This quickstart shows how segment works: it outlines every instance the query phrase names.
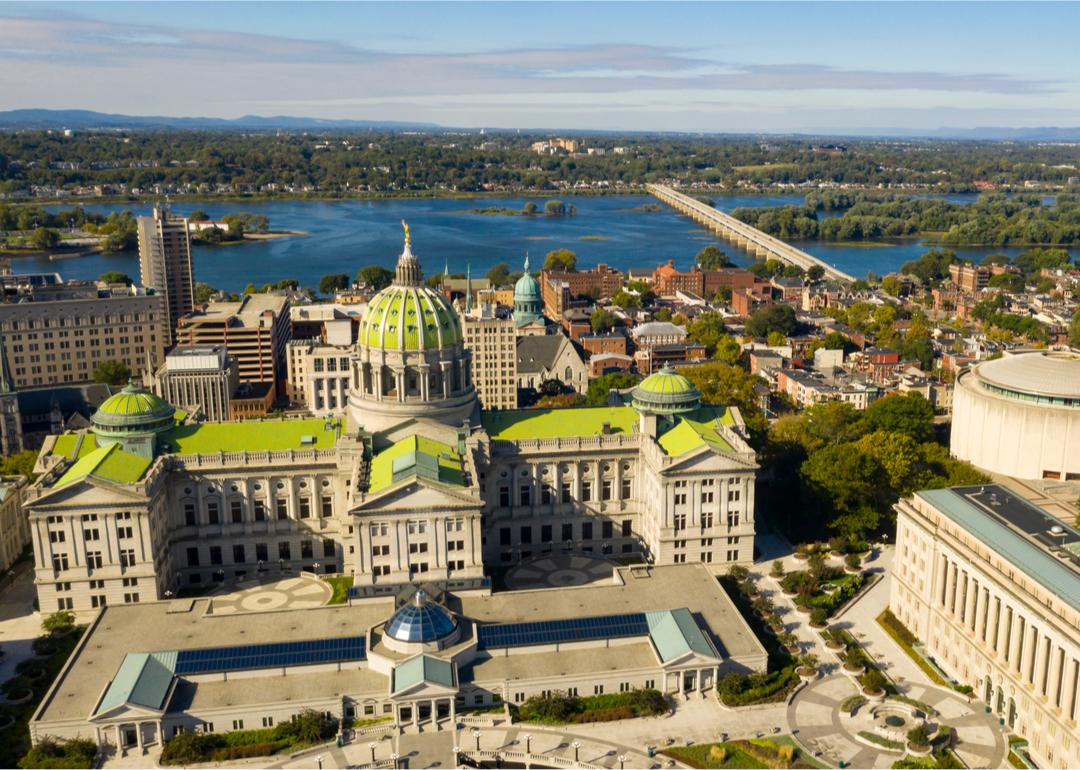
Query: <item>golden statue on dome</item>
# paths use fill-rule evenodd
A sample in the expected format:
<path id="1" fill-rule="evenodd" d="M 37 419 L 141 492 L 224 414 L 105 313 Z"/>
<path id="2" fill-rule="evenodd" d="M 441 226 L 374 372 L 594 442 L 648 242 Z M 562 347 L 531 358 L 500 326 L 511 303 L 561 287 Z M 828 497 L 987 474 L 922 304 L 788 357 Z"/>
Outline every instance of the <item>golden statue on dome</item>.
<path id="1" fill-rule="evenodd" d="M 405 246 L 411 247 L 411 241 L 410 230 L 409 226 L 403 218 L 401 221 L 404 231 Z"/>

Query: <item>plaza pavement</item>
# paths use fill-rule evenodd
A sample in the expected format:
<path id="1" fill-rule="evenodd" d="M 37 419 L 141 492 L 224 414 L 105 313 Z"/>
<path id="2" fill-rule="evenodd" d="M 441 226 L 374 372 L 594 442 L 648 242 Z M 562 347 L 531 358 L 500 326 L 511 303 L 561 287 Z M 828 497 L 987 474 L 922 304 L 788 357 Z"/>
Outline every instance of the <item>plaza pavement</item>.
<path id="1" fill-rule="evenodd" d="M 33 606 L 36 596 L 32 563 L 24 560 L 15 569 L 14 581 L 4 576 L 0 580 L 0 647 L 5 653 L 0 663 L 0 682 L 15 676 L 15 668 L 19 662 L 33 656 L 32 642 L 42 634 L 41 615 Z"/>

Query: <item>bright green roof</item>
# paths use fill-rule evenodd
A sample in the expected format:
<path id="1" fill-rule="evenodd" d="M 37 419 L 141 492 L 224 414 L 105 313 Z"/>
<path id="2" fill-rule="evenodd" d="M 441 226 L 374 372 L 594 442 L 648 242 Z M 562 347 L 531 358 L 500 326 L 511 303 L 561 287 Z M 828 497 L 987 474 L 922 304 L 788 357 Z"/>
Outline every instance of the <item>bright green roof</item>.
<path id="1" fill-rule="evenodd" d="M 425 655 L 419 655 L 393 667 L 393 673 L 392 692 L 399 692 L 404 689 L 425 681 L 442 685 L 446 687 L 454 687 L 453 663 Z"/>
<path id="2" fill-rule="evenodd" d="M 483 411 L 482 422 L 486 430 L 493 440 L 514 440 L 544 438 L 593 436 L 601 433 L 604 422 L 609 424 L 611 433 L 633 433 L 639 416 L 634 409 L 624 406 L 610 407 L 595 407 L 551 409 L 494 411 Z"/>
<path id="3" fill-rule="evenodd" d="M 716 450 L 729 452 L 734 450 L 729 442 L 723 438 L 718 429 L 717 422 L 725 426 L 734 425 L 734 419 L 730 411 L 724 407 L 704 406 L 692 412 L 682 413 L 675 417 L 675 425 L 660 436 L 658 442 L 669 456 L 676 457 L 706 445 Z"/>
<path id="4" fill-rule="evenodd" d="M 462 338 L 460 320 L 448 300 L 436 291 L 425 286 L 406 286 L 392 285 L 376 294 L 368 304 L 361 321 L 359 337 L 361 344 L 373 348 L 402 351 L 415 351 L 441 348 L 459 342 Z"/>
<path id="5" fill-rule="evenodd" d="M 220 423 L 201 423 L 189 425 L 179 425 L 164 432 L 159 437 L 159 446 L 162 452 L 178 454 L 210 454 L 220 452 L 250 452 L 333 448 L 338 436 L 337 423 L 331 423 L 330 428 L 323 419 L 289 419 L 285 420 L 260 420 Z"/>
<path id="6" fill-rule="evenodd" d="M 924 499 L 994 551 L 1075 609 L 1080 611 L 1080 575 L 1068 567 L 1050 552 L 1034 544 L 992 516 L 981 510 L 962 495 L 951 489 L 917 491 L 916 495 Z"/>
<path id="7" fill-rule="evenodd" d="M 667 366 L 646 378 L 632 389 L 632 403 L 638 410 L 667 414 L 673 414 L 695 409 L 700 405 L 700 394 L 697 388 L 686 378 Z"/>
<path id="8" fill-rule="evenodd" d="M 57 436 L 51 454 L 63 456 L 70 460 L 76 460 L 85 456 L 97 448 L 95 437 L 92 433 L 70 433 Z"/>
<path id="9" fill-rule="evenodd" d="M 646 377 L 636 388 L 651 393 L 665 395 L 677 395 L 689 393 L 697 395 L 697 388 L 684 376 L 669 368 L 664 368 Z"/>
<path id="10" fill-rule="evenodd" d="M 422 436 L 413 435 L 399 441 L 375 455 L 371 462 L 369 486 L 369 493 L 375 493 L 408 479 L 419 477 L 445 484 L 464 486 L 464 476 L 462 460 L 451 446 Z"/>
<path id="11" fill-rule="evenodd" d="M 126 655 L 94 713 L 99 714 L 120 705 L 127 703 L 155 710 L 162 710 L 174 676 L 177 653 L 172 651 L 160 653 L 130 653 Z"/>
<path id="12" fill-rule="evenodd" d="M 123 451 L 117 443 L 106 447 L 96 449 L 81 457 L 65 472 L 55 486 L 62 487 L 89 476 L 93 476 L 122 484 L 132 484 L 139 480 L 152 463 L 149 459 Z"/>
<path id="13" fill-rule="evenodd" d="M 662 661 L 666 663 L 691 651 L 707 657 L 720 657 L 714 646 L 701 630 L 687 608 L 648 612 L 646 614 L 650 637 Z"/>

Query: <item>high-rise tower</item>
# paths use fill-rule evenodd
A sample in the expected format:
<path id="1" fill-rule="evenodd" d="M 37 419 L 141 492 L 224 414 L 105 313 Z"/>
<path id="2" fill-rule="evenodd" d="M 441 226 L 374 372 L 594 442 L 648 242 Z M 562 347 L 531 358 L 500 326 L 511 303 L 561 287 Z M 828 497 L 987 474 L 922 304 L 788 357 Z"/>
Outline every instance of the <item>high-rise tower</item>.
<path id="1" fill-rule="evenodd" d="M 190 238 L 187 218 L 172 215 L 167 207 L 155 206 L 151 217 L 138 217 L 138 233 L 141 283 L 164 295 L 166 299 L 167 342 L 171 345 L 175 339 L 177 320 L 194 309 L 194 286 Z"/>

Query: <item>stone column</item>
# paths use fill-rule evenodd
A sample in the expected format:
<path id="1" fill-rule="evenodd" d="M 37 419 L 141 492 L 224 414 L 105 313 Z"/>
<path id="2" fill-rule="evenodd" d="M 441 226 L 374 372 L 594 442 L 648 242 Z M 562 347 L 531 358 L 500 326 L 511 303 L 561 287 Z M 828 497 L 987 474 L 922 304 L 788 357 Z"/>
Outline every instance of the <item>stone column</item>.
<path id="1" fill-rule="evenodd" d="M 1005 625 L 1007 614 L 1003 603 L 1000 597 L 994 597 L 993 630 L 988 630 L 988 634 L 992 640 L 991 645 L 994 652 L 995 656 L 999 658 L 1003 657 L 1002 646 L 1003 644 L 1006 625 Z"/>
<path id="2" fill-rule="evenodd" d="M 1051 643 L 1050 662 L 1050 667 L 1048 676 L 1046 680 L 1046 695 L 1051 705 L 1057 706 L 1059 702 L 1059 697 L 1063 688 L 1062 677 L 1064 665 L 1064 650 Z"/>
<path id="3" fill-rule="evenodd" d="M 1064 667 L 1063 696 L 1061 700 L 1061 707 L 1064 717 L 1068 720 L 1074 720 L 1074 712 L 1073 708 L 1076 695 L 1076 687 L 1078 674 L 1080 674 L 1080 663 L 1074 659 L 1069 659 Z"/>
<path id="4" fill-rule="evenodd" d="M 988 606 L 990 599 L 988 591 L 984 588 L 980 586 L 977 594 L 974 632 L 977 639 L 981 641 L 985 639 L 988 635 L 986 632 L 989 628 L 988 624 L 984 630 L 984 625 L 986 625 Z"/>
<path id="5" fill-rule="evenodd" d="M 1020 651 L 1022 647 L 1022 640 L 1020 630 L 1020 621 L 1018 616 L 1014 609 L 1009 608 L 1010 623 L 1009 630 L 1009 646 L 1006 658 L 1009 670 L 1019 671 L 1020 665 L 1019 661 L 1020 657 Z"/>
<path id="6" fill-rule="evenodd" d="M 1033 626 L 1029 625 L 1026 629 L 1023 645 L 1023 652 L 1020 673 L 1022 681 L 1034 681 L 1035 677 L 1032 666 L 1039 634 Z"/>
<path id="7" fill-rule="evenodd" d="M 122 756 L 125 754 L 122 727 L 119 723 L 115 727 L 117 752 Z"/>
<path id="8" fill-rule="evenodd" d="M 947 559 L 945 568 L 946 570 L 946 582 L 944 608 L 947 614 L 953 615 L 953 601 L 955 589 L 956 575 L 956 567 Z"/>
<path id="9" fill-rule="evenodd" d="M 1036 693 L 1045 695 L 1047 688 L 1047 676 L 1049 672 L 1049 661 L 1051 646 L 1051 640 L 1045 635 L 1040 635 L 1038 643 L 1038 647 L 1036 665 L 1032 677 L 1032 682 L 1035 687 Z"/>

